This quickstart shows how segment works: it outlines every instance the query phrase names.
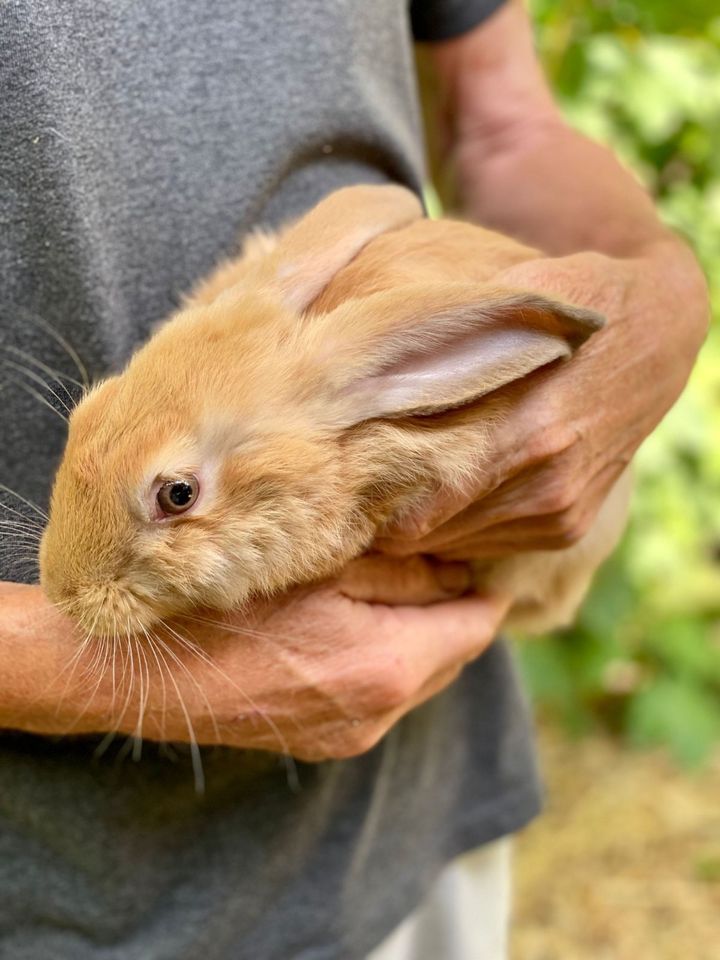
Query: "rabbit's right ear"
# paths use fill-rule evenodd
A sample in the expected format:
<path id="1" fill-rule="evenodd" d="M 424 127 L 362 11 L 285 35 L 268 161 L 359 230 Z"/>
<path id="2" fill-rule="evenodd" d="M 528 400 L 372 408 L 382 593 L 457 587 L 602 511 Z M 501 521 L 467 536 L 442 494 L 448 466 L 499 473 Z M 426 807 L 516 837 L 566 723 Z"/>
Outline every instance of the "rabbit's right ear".
<path id="1" fill-rule="evenodd" d="M 283 302 L 295 312 L 301 313 L 318 297 L 333 277 L 359 253 L 361 249 L 375 237 L 388 231 L 400 228 L 422 217 L 423 211 L 419 198 L 407 188 L 397 184 L 352 186 L 337 190 L 324 199 L 298 221 L 279 233 L 273 249 L 258 263 L 255 279 L 279 291 Z"/>
<path id="2" fill-rule="evenodd" d="M 605 324 L 604 318 L 593 311 L 567 304 L 535 292 L 461 284 L 437 284 L 386 291 L 346 302 L 332 312 L 314 319 L 307 340 L 329 383 L 335 423 L 342 428 L 372 419 L 436 413 L 462 406 L 515 381 L 552 362 L 567 357 Z"/>

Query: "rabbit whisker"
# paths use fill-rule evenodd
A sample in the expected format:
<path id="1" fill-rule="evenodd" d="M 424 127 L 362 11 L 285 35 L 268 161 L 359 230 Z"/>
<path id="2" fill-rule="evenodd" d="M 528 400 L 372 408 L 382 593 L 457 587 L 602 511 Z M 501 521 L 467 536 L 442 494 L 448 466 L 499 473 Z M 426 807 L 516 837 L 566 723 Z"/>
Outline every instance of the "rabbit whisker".
<path id="1" fill-rule="evenodd" d="M 143 723 L 145 716 L 149 694 L 149 669 L 146 655 L 143 647 L 134 636 L 131 641 L 137 645 L 140 685 L 140 701 L 138 709 L 138 717 L 137 726 L 134 735 L 134 741 L 132 755 L 133 759 L 136 763 L 140 761 L 142 755 L 143 735 Z"/>
<path id="2" fill-rule="evenodd" d="M 12 381 L 27 393 L 32 396 L 49 409 L 67 424 L 69 419 L 51 404 L 36 390 L 24 381 L 17 378 L 11 378 Z"/>
<path id="3" fill-rule="evenodd" d="M 152 636 L 147 629 L 143 627 L 143 632 L 158 669 L 162 691 L 162 702 L 160 732 L 162 742 L 166 740 L 165 732 L 167 709 L 167 689 L 163 665 L 167 668 L 167 664 L 161 650 L 158 650 L 158 646 Z"/>
<path id="4" fill-rule="evenodd" d="M 221 737 L 214 710 L 208 698 L 202 685 L 188 667 L 176 653 L 172 650 L 171 646 L 156 634 L 153 634 L 154 638 L 159 645 L 185 673 L 198 691 L 208 710 L 217 742 L 221 742 Z M 166 625 L 166 627 L 175 639 L 188 649 L 187 645 L 183 643 L 183 638 L 173 630 Z"/>
<path id="5" fill-rule="evenodd" d="M 168 667 L 168 675 L 177 695 L 179 705 L 184 717 L 190 741 L 190 748 L 194 778 L 195 791 L 199 796 L 205 792 L 205 778 L 201 753 L 191 718 L 173 671 Z M 167 652 L 171 652 L 165 643 L 156 635 L 155 638 Z"/>
<path id="6" fill-rule="evenodd" d="M 35 382 L 47 389 L 52 396 L 54 396 L 68 414 L 72 413 L 72 409 L 67 404 L 49 385 L 45 380 L 33 371 L 11 360 L 5 359 L 5 365 L 27 376 Z"/>
<path id="7" fill-rule="evenodd" d="M 212 669 L 216 671 L 220 677 L 230 684 L 245 700 L 249 705 L 266 724 L 279 745 L 281 753 L 290 756 L 289 744 L 274 721 L 253 699 L 248 693 L 244 690 L 224 671 L 214 661 L 199 645 L 182 636 L 164 621 L 160 622 L 191 653 Z"/>
<path id="8" fill-rule="evenodd" d="M 55 380 L 67 393 L 74 405 L 75 401 L 73 396 L 62 381 L 67 380 L 82 390 L 86 389 L 85 385 L 71 376 L 53 368 L 36 358 L 31 354 L 12 345 L 5 347 L 6 350 L 19 356 L 51 375 Z"/>
<path id="9" fill-rule="evenodd" d="M 184 614 L 183 619 L 214 626 L 240 636 L 247 636 L 252 638 L 273 641 L 284 641 L 292 643 L 297 643 L 299 637 L 293 635 L 266 632 L 250 627 L 240 627 L 232 626 L 222 621 L 194 616 L 188 614 Z"/>
<path id="10" fill-rule="evenodd" d="M 35 504 L 4 484 L 0 482 L 0 490 L 4 491 L 12 496 L 17 498 L 34 511 L 46 522 L 49 520 L 48 515 Z M 13 512 L 18 513 L 5 504 L 0 504 Z M 23 513 L 19 515 L 24 517 Z"/>
<path id="11" fill-rule="evenodd" d="M 47 332 L 62 348 L 75 365 L 82 379 L 83 384 L 86 390 L 90 390 L 90 379 L 87 369 L 76 351 L 68 341 L 47 321 L 43 318 L 33 314 L 28 311 L 26 313 L 29 320 L 39 326 L 43 327 Z"/>
<path id="12" fill-rule="evenodd" d="M 15 519 L 4 519 L 0 518 L 0 526 L 22 528 L 35 532 L 39 537 L 42 533 L 43 529 L 39 524 L 35 522 L 34 518 L 26 518 L 23 514 L 19 514 L 20 517 L 24 517 L 22 521 Z"/>

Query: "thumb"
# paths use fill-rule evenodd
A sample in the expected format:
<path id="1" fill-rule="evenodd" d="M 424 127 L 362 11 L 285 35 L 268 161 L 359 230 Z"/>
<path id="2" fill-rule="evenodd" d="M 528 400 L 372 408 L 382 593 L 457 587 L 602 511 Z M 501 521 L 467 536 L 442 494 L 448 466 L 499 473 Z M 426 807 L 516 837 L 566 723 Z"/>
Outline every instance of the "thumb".
<path id="1" fill-rule="evenodd" d="M 473 584 L 472 570 L 469 564 L 457 562 L 445 563 L 426 556 L 415 555 L 404 558 L 395 558 L 381 554 L 368 554 L 350 562 L 337 579 L 337 585 L 341 593 L 351 599 L 371 603 L 421 606 L 458 597 L 470 590 Z"/>
<path id="2" fill-rule="evenodd" d="M 412 651 L 412 661 L 420 666 L 425 675 L 416 677 L 419 686 L 434 675 L 463 665 L 479 656 L 496 636 L 512 603 L 512 598 L 508 596 L 477 596 L 442 602 L 426 608 L 406 607 L 396 607 L 393 611 L 397 642 L 406 651 Z"/>

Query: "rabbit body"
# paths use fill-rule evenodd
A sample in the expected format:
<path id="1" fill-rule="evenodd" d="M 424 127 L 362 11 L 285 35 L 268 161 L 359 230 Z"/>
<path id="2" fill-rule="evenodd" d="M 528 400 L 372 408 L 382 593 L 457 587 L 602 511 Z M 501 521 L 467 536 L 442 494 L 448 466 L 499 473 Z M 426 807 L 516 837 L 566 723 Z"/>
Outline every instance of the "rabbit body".
<path id="1" fill-rule="evenodd" d="M 123 372 L 94 387 L 73 413 L 66 451 L 56 477 L 48 526 L 40 549 L 41 575 L 46 591 L 93 634 L 137 633 L 198 605 L 231 610 L 251 598 L 334 575 L 372 544 L 380 525 L 441 488 L 457 487 L 488 463 L 488 429 L 511 402 L 513 383 L 547 364 L 567 357 L 603 324 L 594 314 L 530 292 L 504 288 L 498 279 L 502 271 L 540 254 L 507 238 L 462 222 L 424 220 L 414 195 L 399 187 L 355 187 L 335 192 L 289 229 L 250 238 L 240 257 L 223 264 L 190 294 L 184 306 L 137 352 Z M 619 539 L 624 523 L 630 481 L 623 477 L 608 497 L 591 531 L 572 548 L 476 564 L 478 586 L 514 596 L 509 622 L 527 631 L 543 630 L 571 622 L 594 572 Z M 159 490 L 194 490 L 195 500 L 176 514 L 161 510 Z"/>

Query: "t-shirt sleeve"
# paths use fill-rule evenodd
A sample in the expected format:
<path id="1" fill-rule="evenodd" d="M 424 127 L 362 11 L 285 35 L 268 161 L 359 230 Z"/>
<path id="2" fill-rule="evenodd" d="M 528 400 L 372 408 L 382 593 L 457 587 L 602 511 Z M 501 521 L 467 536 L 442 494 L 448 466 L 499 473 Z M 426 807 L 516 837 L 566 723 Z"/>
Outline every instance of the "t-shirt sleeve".
<path id="1" fill-rule="evenodd" d="M 410 14 L 413 36 L 416 41 L 427 42 L 448 40 L 463 34 L 479 24 L 503 4 L 506 0 L 410 0 Z"/>

